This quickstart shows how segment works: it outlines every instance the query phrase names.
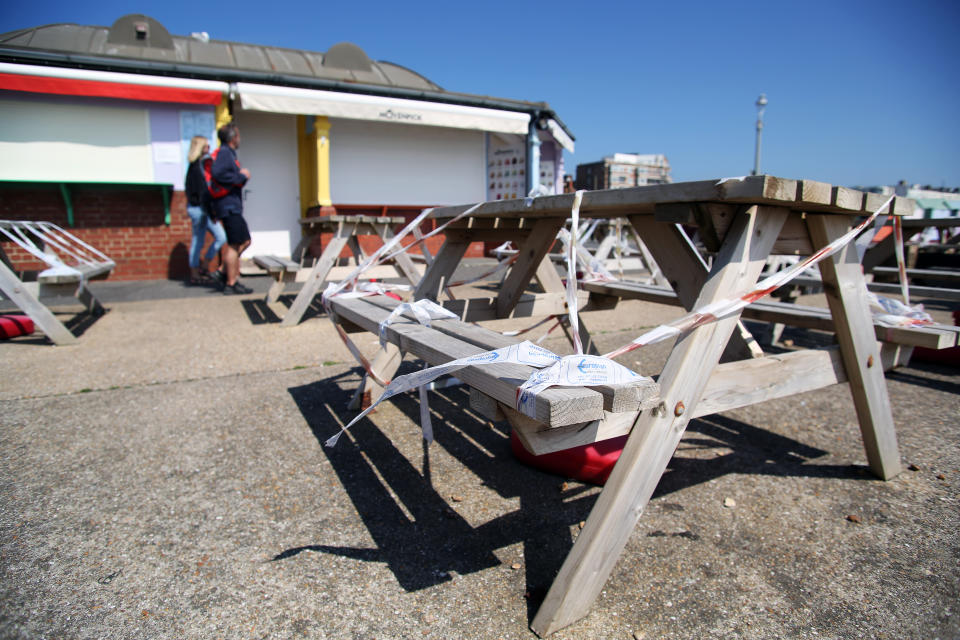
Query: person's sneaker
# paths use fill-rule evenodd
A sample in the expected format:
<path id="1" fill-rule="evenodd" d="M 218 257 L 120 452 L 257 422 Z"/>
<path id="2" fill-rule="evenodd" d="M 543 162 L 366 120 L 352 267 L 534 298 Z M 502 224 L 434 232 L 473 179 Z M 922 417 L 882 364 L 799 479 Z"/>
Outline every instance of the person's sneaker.
<path id="1" fill-rule="evenodd" d="M 223 290 L 226 284 L 226 279 L 225 275 L 222 271 L 218 269 L 210 273 L 210 277 L 212 285 L 219 290 Z"/>
<path id="2" fill-rule="evenodd" d="M 253 293 L 252 289 L 238 282 L 233 285 L 224 285 L 223 293 L 227 295 L 241 295 Z"/>

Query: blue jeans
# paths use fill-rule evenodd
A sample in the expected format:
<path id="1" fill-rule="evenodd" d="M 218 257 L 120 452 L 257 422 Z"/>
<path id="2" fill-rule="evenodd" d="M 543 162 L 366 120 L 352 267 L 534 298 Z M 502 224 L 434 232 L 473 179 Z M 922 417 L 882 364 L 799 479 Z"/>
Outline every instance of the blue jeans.
<path id="1" fill-rule="evenodd" d="M 198 268 L 200 263 L 200 254 L 204 244 L 206 232 L 210 232 L 214 239 L 207 251 L 205 259 L 208 263 L 217 253 L 226 241 L 226 234 L 221 224 L 210 219 L 202 207 L 198 206 L 188 206 L 187 210 L 192 226 L 192 237 L 189 255 L 189 265 L 191 269 Z"/>

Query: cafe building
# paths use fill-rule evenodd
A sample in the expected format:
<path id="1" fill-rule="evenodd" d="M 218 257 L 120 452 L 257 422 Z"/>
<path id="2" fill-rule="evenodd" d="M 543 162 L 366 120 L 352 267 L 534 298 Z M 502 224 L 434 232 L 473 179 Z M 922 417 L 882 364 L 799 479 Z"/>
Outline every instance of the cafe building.
<path id="1" fill-rule="evenodd" d="M 547 103 L 497 98 L 447 91 L 414 71 L 389 62 L 371 60 L 360 47 L 346 42 L 334 45 L 324 53 L 215 40 L 201 32 L 177 37 L 147 15 L 126 15 L 109 27 L 57 24 L 0 34 L 0 218 L 54 221 L 117 261 L 112 280 L 153 279 L 185 275 L 190 233 L 183 190 L 188 144 L 193 135 L 206 135 L 216 146 L 216 128 L 232 120 L 242 129 L 241 161 L 254 175 L 244 191 L 245 213 L 253 239 L 247 255 L 268 254 L 290 256 L 300 239 L 301 216 L 349 213 L 413 217 L 425 207 L 524 197 L 531 192 L 561 192 L 563 150 L 574 151 L 574 137 Z"/>

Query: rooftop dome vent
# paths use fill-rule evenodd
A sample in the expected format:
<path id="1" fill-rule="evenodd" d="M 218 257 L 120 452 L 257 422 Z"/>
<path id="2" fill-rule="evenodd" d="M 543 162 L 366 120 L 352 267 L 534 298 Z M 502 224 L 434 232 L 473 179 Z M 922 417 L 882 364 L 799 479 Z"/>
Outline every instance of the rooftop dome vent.
<path id="1" fill-rule="evenodd" d="M 331 47 L 324 56 L 322 63 L 324 67 L 342 69 L 352 71 L 372 71 L 373 67 L 372 63 L 364 51 L 358 46 L 348 42 L 342 42 Z"/>
<path id="2" fill-rule="evenodd" d="M 128 14 L 116 20 L 110 28 L 108 34 L 107 41 L 112 44 L 169 49 L 174 49 L 173 39 L 165 27 L 153 18 L 140 14 Z"/>

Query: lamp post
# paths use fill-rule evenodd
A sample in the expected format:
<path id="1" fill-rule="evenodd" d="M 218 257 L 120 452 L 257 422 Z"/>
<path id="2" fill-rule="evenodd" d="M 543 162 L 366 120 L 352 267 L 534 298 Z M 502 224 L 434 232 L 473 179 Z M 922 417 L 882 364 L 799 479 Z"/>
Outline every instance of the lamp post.
<path id="1" fill-rule="evenodd" d="M 761 142 L 763 123 L 763 116 L 765 108 L 768 102 L 765 94 L 761 94 L 755 103 L 757 108 L 758 113 L 756 127 L 756 135 L 755 158 L 754 167 L 752 175 L 760 175 Z"/>

